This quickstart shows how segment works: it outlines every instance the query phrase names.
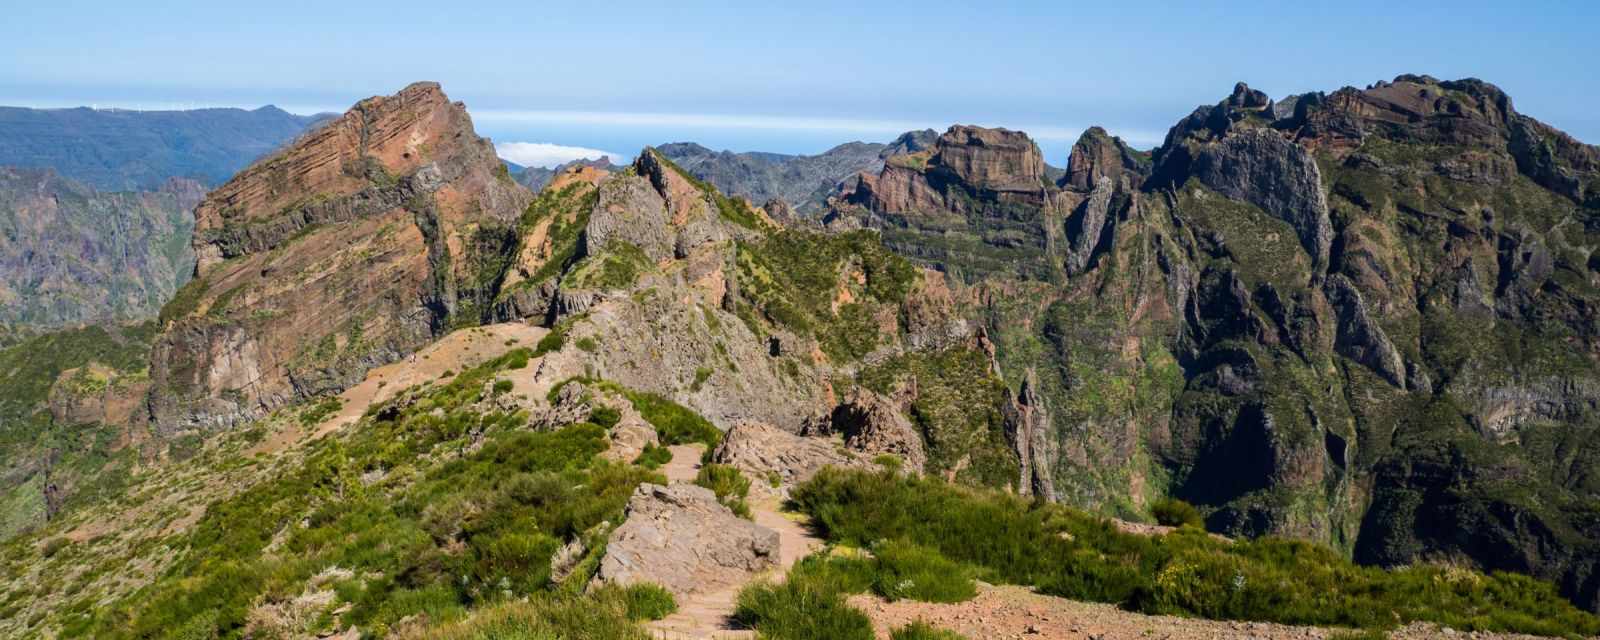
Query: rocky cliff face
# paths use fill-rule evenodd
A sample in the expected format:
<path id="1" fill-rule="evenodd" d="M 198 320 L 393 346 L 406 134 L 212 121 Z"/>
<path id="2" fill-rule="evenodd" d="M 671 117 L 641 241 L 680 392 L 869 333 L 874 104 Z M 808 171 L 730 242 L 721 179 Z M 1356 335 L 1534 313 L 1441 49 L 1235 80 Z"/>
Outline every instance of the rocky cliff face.
<path id="1" fill-rule="evenodd" d="M 1590 609 L 1600 608 L 1600 532 L 1592 515 L 1599 498 L 1595 389 L 1597 273 L 1587 249 L 1595 216 L 1596 150 L 1516 112 L 1508 97 L 1488 83 L 1403 76 L 1392 82 L 1274 101 L 1242 84 L 1217 105 L 1202 107 L 1176 125 L 1150 162 L 1094 129 L 1075 144 L 1065 177 L 1045 184 L 1025 136 L 953 127 L 929 152 L 894 158 L 833 203 L 832 227 L 877 227 L 895 252 L 954 276 L 957 313 L 986 328 L 1009 391 L 1007 436 L 1021 467 L 1019 486 L 1138 519 L 1152 498 L 1171 494 L 1204 506 L 1210 528 L 1236 535 L 1280 534 L 1328 541 L 1366 562 L 1397 564 L 1435 558 L 1467 559 L 1488 568 L 1524 571 L 1559 582 L 1567 595 Z"/>
<path id="2" fill-rule="evenodd" d="M 879 229 L 888 247 L 969 281 L 991 274 L 1006 273 L 1032 279 L 1054 279 L 1061 269 L 1060 259 L 1053 259 L 1055 245 L 1061 241 L 1060 224 L 1073 203 L 1058 197 L 1060 193 L 1045 176 L 1045 165 L 1037 146 L 1022 132 L 955 126 L 941 135 L 930 149 L 891 157 L 879 174 L 864 173 L 833 201 L 834 209 L 827 218 L 834 227 L 862 225 Z"/>
<path id="3" fill-rule="evenodd" d="M 584 167 L 560 174 L 530 204 L 454 106 L 429 84 L 367 103 L 210 195 L 197 211 L 198 276 L 165 311 L 152 374 L 151 409 L 164 428 L 222 424 L 343 385 L 371 365 L 403 356 L 451 324 L 520 319 L 551 327 L 525 377 L 532 393 L 498 400 L 536 413 L 546 392 L 574 379 L 675 401 L 722 429 L 758 422 L 780 433 L 836 434 L 858 451 L 897 456 L 915 470 L 1147 519 L 1150 500 L 1173 495 L 1203 506 L 1210 528 L 1234 535 L 1286 535 L 1326 541 L 1367 562 L 1394 564 L 1448 557 L 1548 577 L 1580 604 L 1599 609 L 1596 451 L 1596 268 L 1589 258 L 1593 151 L 1519 115 L 1492 85 L 1404 76 L 1393 83 L 1275 102 L 1245 86 L 1180 122 L 1149 160 L 1099 129 L 1084 133 L 1063 176 L 1052 177 L 1036 145 L 1021 132 L 954 126 L 927 148 L 891 156 L 831 199 L 825 234 L 775 204 L 770 210 L 724 194 L 653 148 L 618 172 Z"/>
<path id="4" fill-rule="evenodd" d="M 347 387 L 369 368 L 408 354 L 456 322 L 478 322 L 496 293 L 506 248 L 515 240 L 512 230 L 531 196 L 511 179 L 486 140 L 476 136 L 462 104 L 450 102 L 435 83 L 417 83 L 392 96 L 367 99 L 286 149 L 251 166 L 205 198 L 196 209 L 195 277 L 162 312 L 163 331 L 153 352 L 151 410 L 162 429 L 226 426 L 298 399 Z"/>
<path id="5" fill-rule="evenodd" d="M 54 326 L 87 321 L 119 321 L 151 317 L 189 277 L 195 259 L 188 243 L 193 225 L 193 210 L 204 192 L 194 180 L 172 179 L 157 191 L 106 193 L 64 177 L 51 170 L 0 167 L 0 323 Z"/>

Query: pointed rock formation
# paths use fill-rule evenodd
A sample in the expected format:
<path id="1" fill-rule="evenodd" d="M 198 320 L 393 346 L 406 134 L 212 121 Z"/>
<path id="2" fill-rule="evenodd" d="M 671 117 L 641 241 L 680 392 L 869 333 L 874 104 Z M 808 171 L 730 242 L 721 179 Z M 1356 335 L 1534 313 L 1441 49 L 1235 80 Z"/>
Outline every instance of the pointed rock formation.
<path id="1" fill-rule="evenodd" d="M 1149 172 L 1149 154 L 1140 154 L 1129 147 L 1119 138 L 1109 135 L 1102 127 L 1094 126 L 1085 131 L 1071 149 L 1066 174 L 1061 180 L 1060 187 L 1081 191 L 1092 191 L 1102 178 L 1110 178 L 1114 184 L 1120 184 L 1125 176 L 1132 185 L 1138 185 Z"/>
<path id="2" fill-rule="evenodd" d="M 1020 462 L 1020 474 L 1017 486 L 1021 495 L 1035 495 L 1052 502 L 1057 500 L 1053 476 L 1058 446 L 1054 440 L 1051 419 L 1048 412 L 1036 390 L 1038 384 L 1035 372 L 1029 369 L 1016 395 L 1009 398 L 1005 416 L 1008 434 Z"/>

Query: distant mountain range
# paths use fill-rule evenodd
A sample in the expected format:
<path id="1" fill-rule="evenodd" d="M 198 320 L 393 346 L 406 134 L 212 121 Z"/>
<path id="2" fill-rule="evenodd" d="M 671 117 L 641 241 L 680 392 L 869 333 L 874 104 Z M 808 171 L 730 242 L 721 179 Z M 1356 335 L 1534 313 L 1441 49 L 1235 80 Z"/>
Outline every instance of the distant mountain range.
<path id="1" fill-rule="evenodd" d="M 693 142 L 679 142 L 662 145 L 657 150 L 676 164 L 728 194 L 746 197 L 758 205 L 776 199 L 788 202 L 800 215 L 817 214 L 825 209 L 827 196 L 843 180 L 864 171 L 877 172 L 889 156 L 915 152 L 928 148 L 939 135 L 929 129 L 904 133 L 888 144 L 855 142 L 841 144 L 818 155 L 789 155 L 776 153 L 715 151 Z"/>
<path id="2" fill-rule="evenodd" d="M 188 177 L 208 186 L 220 184 L 254 160 L 275 149 L 313 125 L 328 119 L 328 115 L 296 116 L 271 105 L 252 110 L 226 108 L 173 111 L 100 110 L 87 108 L 51 109 L 0 107 L 0 165 L 55 169 L 58 173 L 103 191 L 153 190 L 161 188 L 170 177 Z"/>

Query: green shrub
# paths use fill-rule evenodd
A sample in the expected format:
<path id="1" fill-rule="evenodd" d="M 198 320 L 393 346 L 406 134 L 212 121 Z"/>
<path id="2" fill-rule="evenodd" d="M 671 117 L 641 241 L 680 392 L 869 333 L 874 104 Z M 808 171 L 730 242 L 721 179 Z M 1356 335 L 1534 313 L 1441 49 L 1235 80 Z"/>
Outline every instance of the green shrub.
<path id="1" fill-rule="evenodd" d="M 565 341 L 567 326 L 559 324 L 554 327 L 536 343 L 533 353 L 534 356 L 540 356 L 561 350 L 564 345 Z"/>
<path id="2" fill-rule="evenodd" d="M 880 454 L 873 459 L 873 463 L 890 471 L 897 472 L 901 470 L 903 466 L 903 462 L 899 456 L 892 454 Z"/>
<path id="3" fill-rule="evenodd" d="M 593 353 L 597 351 L 599 347 L 598 343 L 593 337 L 585 336 L 576 341 L 575 346 L 581 350 L 588 353 Z"/>
<path id="4" fill-rule="evenodd" d="M 758 631 L 762 637 L 774 640 L 872 640 L 874 636 L 870 619 L 862 612 L 848 605 L 845 598 L 851 591 L 845 581 L 849 574 L 823 570 L 805 570 L 798 565 L 781 584 L 761 583 L 746 587 L 738 596 L 734 619 Z"/>
<path id="5" fill-rule="evenodd" d="M 891 633 L 891 640 L 966 640 L 965 636 L 952 631 L 936 628 L 920 620 L 896 629 Z"/>
<path id="6" fill-rule="evenodd" d="M 1329 635 L 1327 640 L 1388 640 L 1389 634 L 1379 630 L 1346 630 L 1344 631 L 1337 631 Z"/>
<path id="7" fill-rule="evenodd" d="M 515 349 L 502 356 L 498 366 L 507 370 L 516 370 L 525 368 L 533 354 L 530 350 L 523 348 Z"/>
<path id="8" fill-rule="evenodd" d="M 51 558 L 70 544 L 70 540 L 65 537 L 55 537 L 46 541 L 40 548 L 40 553 L 43 558 Z"/>
<path id="9" fill-rule="evenodd" d="M 560 540 L 538 532 L 509 531 L 483 540 L 473 540 L 473 547 L 476 551 L 478 565 L 476 577 L 482 584 L 498 588 L 510 594 L 523 595 L 545 587 L 550 575 L 550 559 L 562 544 Z"/>
<path id="10" fill-rule="evenodd" d="M 619 411 L 613 408 L 601 405 L 591 410 L 588 421 L 605 428 L 609 429 L 617 425 L 621 419 L 621 415 Z"/>
<path id="11" fill-rule="evenodd" d="M 544 595 L 491 607 L 459 622 L 429 630 L 425 637 L 435 640 L 519 640 L 523 639 L 578 640 L 596 639 L 615 640 L 649 640 L 651 636 L 630 617 L 630 594 L 621 588 L 609 586 L 587 595 Z"/>
<path id="12" fill-rule="evenodd" d="M 1190 526 L 1156 538 L 1123 533 L 1105 520 L 1058 505 L 1030 501 L 998 491 L 964 488 L 933 478 L 828 468 L 794 490 L 793 499 L 831 542 L 866 547 L 880 540 L 900 540 L 935 550 L 948 559 L 977 567 L 987 581 L 1027 585 L 1051 595 L 1118 604 L 1138 612 L 1305 625 L 1382 629 L 1416 621 L 1475 631 L 1503 631 L 1548 635 L 1600 633 L 1600 618 L 1578 609 L 1559 595 L 1554 585 L 1524 575 L 1504 573 L 1488 575 L 1462 569 L 1422 566 L 1392 571 L 1355 565 L 1332 549 L 1305 542 L 1268 538 L 1223 543 Z"/>
<path id="13" fill-rule="evenodd" d="M 496 396 L 510 392 L 514 388 L 514 383 L 510 380 L 502 379 L 496 381 L 493 385 L 492 390 L 492 394 Z"/>
<path id="14" fill-rule="evenodd" d="M 712 490 L 720 501 L 741 517 L 749 519 L 751 514 L 745 499 L 748 495 L 751 482 L 736 467 L 720 464 L 706 464 L 701 466 L 693 484 Z"/>
<path id="15" fill-rule="evenodd" d="M 656 469 L 672 460 L 672 452 L 666 447 L 661 447 L 653 445 L 648 445 L 634 461 L 634 464 L 650 469 Z"/>
<path id="16" fill-rule="evenodd" d="M 872 548 L 876 569 L 873 585 L 874 592 L 890 600 L 909 599 L 929 602 L 950 603 L 965 601 L 977 595 L 970 568 L 944 558 L 938 551 L 903 541 L 892 541 L 876 545 Z"/>
<path id="17" fill-rule="evenodd" d="M 624 596 L 626 603 L 627 618 L 634 621 L 651 620 L 659 620 L 677 612 L 678 606 L 672 593 L 664 588 L 654 584 L 644 583 L 630 586 L 624 589 Z"/>
<path id="18" fill-rule="evenodd" d="M 329 396 L 321 400 L 301 411 L 298 416 L 298 420 L 303 427 L 310 427 L 320 424 L 342 408 L 343 402 L 339 396 Z"/>
<path id="19" fill-rule="evenodd" d="M 709 448 L 714 448 L 720 440 L 722 433 L 705 418 L 685 407 L 656 394 L 629 391 L 626 395 L 635 408 L 645 420 L 654 426 L 663 445 L 677 445 L 697 442 L 704 443 Z"/>
<path id="20" fill-rule="evenodd" d="M 1173 498 L 1163 498 L 1153 503 L 1151 507 L 1151 514 L 1160 525 L 1175 527 L 1188 526 L 1203 527 L 1203 517 L 1197 508 L 1187 502 Z"/>

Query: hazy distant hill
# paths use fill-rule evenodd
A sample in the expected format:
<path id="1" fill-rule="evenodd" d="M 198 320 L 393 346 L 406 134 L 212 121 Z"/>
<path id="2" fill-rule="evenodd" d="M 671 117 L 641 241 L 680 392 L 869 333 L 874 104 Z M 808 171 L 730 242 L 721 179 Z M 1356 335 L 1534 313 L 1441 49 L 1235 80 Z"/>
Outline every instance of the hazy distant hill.
<path id="1" fill-rule="evenodd" d="M 193 178 L 207 185 L 219 184 L 247 165 L 328 116 L 296 116 L 271 105 L 253 110 L 227 108 L 180 111 L 145 111 L 0 107 L 0 165 L 53 168 L 62 175 L 105 191 L 156 190 L 173 177 Z"/>

